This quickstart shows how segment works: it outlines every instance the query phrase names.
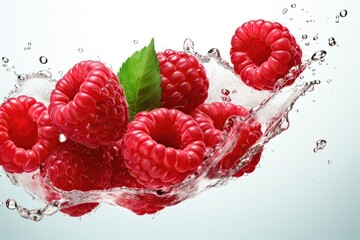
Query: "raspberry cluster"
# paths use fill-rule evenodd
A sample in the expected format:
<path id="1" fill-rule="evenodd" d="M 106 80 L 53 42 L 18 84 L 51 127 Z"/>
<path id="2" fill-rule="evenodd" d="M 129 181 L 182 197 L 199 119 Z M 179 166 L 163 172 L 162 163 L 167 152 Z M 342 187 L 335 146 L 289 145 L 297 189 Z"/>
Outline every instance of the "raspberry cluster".
<path id="1" fill-rule="evenodd" d="M 250 111 L 238 105 L 220 102 L 204 103 L 208 94 L 209 83 L 204 66 L 193 56 L 186 53 L 172 50 L 157 53 L 161 78 L 161 102 L 159 108 L 136 113 L 134 119 L 130 121 L 125 93 L 117 76 L 100 61 L 82 61 L 71 68 L 57 83 L 51 94 L 49 108 L 28 95 L 9 99 L 0 106 L 0 164 L 8 173 L 18 173 L 39 171 L 43 177 L 49 179 L 54 187 L 65 191 L 78 190 L 84 191 L 108 189 L 116 187 L 125 187 L 133 189 L 153 189 L 155 194 L 145 192 L 135 195 L 122 194 L 116 203 L 138 214 L 152 214 L 168 206 L 178 203 L 178 199 L 174 195 L 168 196 L 162 194 L 168 189 L 183 182 L 186 178 L 195 173 L 201 164 L 206 164 L 207 151 L 222 143 L 227 119 L 233 116 L 249 118 Z M 247 22 L 238 29 L 232 39 L 231 59 L 234 64 L 234 69 L 248 85 L 260 90 L 272 90 L 279 79 L 293 66 L 300 63 L 301 51 L 287 29 L 279 24 L 259 20 Z M 214 173 L 231 171 L 245 153 L 262 136 L 261 125 L 254 120 L 241 123 L 239 135 L 231 151 L 226 153 L 218 165 L 213 168 Z M 60 209 L 69 216 L 81 216 L 92 211 L 100 203 L 91 202 Z M 254 171 L 261 157 L 261 151 L 248 159 L 248 164 L 233 174 L 235 178 Z M 58 198 L 57 194 L 49 192 L 47 202 Z M 60 143 L 59 134 L 65 135 L 67 140 Z"/>

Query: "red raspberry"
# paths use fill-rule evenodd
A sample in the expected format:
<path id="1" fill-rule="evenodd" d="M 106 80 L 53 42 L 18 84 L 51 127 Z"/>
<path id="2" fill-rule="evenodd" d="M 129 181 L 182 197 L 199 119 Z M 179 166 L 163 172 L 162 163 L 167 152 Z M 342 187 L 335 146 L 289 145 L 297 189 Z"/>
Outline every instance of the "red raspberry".
<path id="1" fill-rule="evenodd" d="M 162 75 L 162 93 L 161 106 L 169 109 L 174 108 L 188 114 L 199 105 L 205 101 L 208 95 L 209 82 L 204 67 L 195 57 L 183 52 L 178 52 L 170 49 L 157 53 L 157 57 L 159 62 L 161 77 Z"/>
<path id="2" fill-rule="evenodd" d="M 158 194 L 143 193 L 145 194 L 137 194 L 136 196 L 128 194 L 122 194 L 116 202 L 119 205 L 126 208 L 139 215 L 149 214 L 153 214 L 161 210 L 175 201 L 175 197 L 161 196 Z M 136 189 L 142 189 L 146 188 L 146 187 L 137 182 L 135 178 L 131 176 L 128 169 L 125 165 L 124 159 L 121 152 L 122 146 L 122 141 L 119 141 L 111 147 L 108 153 L 110 153 L 111 157 L 112 170 L 111 187 L 126 187 Z M 157 191 L 161 194 L 162 192 Z"/>
<path id="3" fill-rule="evenodd" d="M 191 115 L 199 124 L 204 133 L 205 144 L 210 147 L 212 147 L 220 143 L 223 131 L 224 131 L 224 124 L 229 117 L 234 116 L 246 117 L 250 114 L 248 110 L 240 106 L 235 105 L 231 103 L 214 102 L 209 104 L 202 104 L 195 109 Z M 225 155 L 225 156 L 221 161 L 221 168 L 226 171 L 230 170 L 235 164 L 257 140 L 262 135 L 261 130 L 261 125 L 255 122 L 251 123 L 252 124 L 241 123 L 240 134 L 235 146 L 231 152 Z M 246 173 L 252 172 L 259 161 L 261 156 L 261 151 L 251 157 L 251 158 L 248 164 L 233 175 L 235 177 L 239 177 Z"/>
<path id="4" fill-rule="evenodd" d="M 180 182 L 195 171 L 202 161 L 205 155 L 205 145 L 203 141 L 203 134 L 198 124 L 189 115 L 185 114 L 178 110 L 174 109 L 159 108 L 148 112 L 143 111 L 137 114 L 134 119 L 129 125 L 127 132 L 124 137 L 123 154 L 126 166 L 129 170 L 131 175 L 135 177 L 138 182 L 147 187 L 158 189 L 171 186 Z"/>
<path id="5" fill-rule="evenodd" d="M 47 112 L 47 108 L 41 103 L 36 101 L 34 98 L 25 96 L 20 96 L 17 98 L 10 98 L 0 106 L 0 163 L 7 172 L 12 173 L 32 172 L 38 168 L 44 161 L 54 146 L 59 143 L 58 140 L 59 133 L 55 129 Z"/>
<path id="6" fill-rule="evenodd" d="M 230 51 L 231 57 L 231 61 L 234 65 L 234 70 L 247 85 L 259 90 L 273 90 L 277 87 L 277 83 L 279 79 L 284 77 L 287 72 L 293 67 L 301 64 L 302 52 L 294 37 L 287 28 L 276 22 L 272 22 L 261 20 L 253 20 L 245 23 L 236 30 L 235 34 L 232 38 L 231 43 L 232 47 Z M 283 86 L 291 85 L 295 80 L 298 75 L 302 72 L 297 70 L 292 78 L 285 82 Z"/>
<path id="7" fill-rule="evenodd" d="M 103 150 L 99 149 L 91 149 L 69 140 L 56 147 L 51 155 L 46 159 L 43 170 L 46 175 L 54 186 L 65 191 L 78 190 L 85 191 L 106 189 L 110 186 L 111 168 L 110 160 L 106 158 Z M 67 208 L 61 209 L 62 212 L 74 217 L 81 216 L 91 211 L 99 205 L 98 203 L 83 203 Z M 53 195 L 50 194 L 47 200 L 50 201 L 55 200 Z"/>
<path id="8" fill-rule="evenodd" d="M 220 143 L 224 125 L 227 119 L 231 116 L 238 116 L 245 117 L 249 114 L 249 110 L 246 109 L 240 106 L 235 105 L 231 103 L 213 102 L 209 104 L 202 104 L 195 109 L 191 114 L 191 115 L 198 123 L 204 133 L 204 141 L 206 145 L 212 147 L 219 143 Z"/>
<path id="9" fill-rule="evenodd" d="M 93 148 L 103 145 L 107 145 L 117 141 L 122 137 L 125 131 L 128 120 L 128 112 L 127 105 L 123 90 L 115 74 L 103 64 L 97 61 L 84 61 L 77 64 L 58 81 L 55 88 L 51 94 L 49 109 L 50 116 L 53 121 L 69 139 L 87 146 Z"/>

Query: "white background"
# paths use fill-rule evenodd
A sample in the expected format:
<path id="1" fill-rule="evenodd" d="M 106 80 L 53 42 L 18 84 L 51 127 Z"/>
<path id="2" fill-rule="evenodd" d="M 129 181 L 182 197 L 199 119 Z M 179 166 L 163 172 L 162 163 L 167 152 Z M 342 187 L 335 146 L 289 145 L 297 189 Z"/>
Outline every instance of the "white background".
<path id="1" fill-rule="evenodd" d="M 272 141 L 266 146 L 260 168 L 252 174 L 219 188 L 209 190 L 192 199 L 164 210 L 154 216 L 137 216 L 127 210 L 103 204 L 96 212 L 78 219 L 59 214 L 43 219 L 39 224 L 23 219 L 13 211 L 8 210 L 4 204 L 0 208 L 0 239 L 293 239 L 360 239 L 360 205 L 359 102 L 357 98 L 360 94 L 359 55 L 359 4 L 354 0 L 330 1 L 225 1 L 131 1 L 44 1 L 1 0 L 0 11 L 1 34 L 0 41 L 0 57 L 6 56 L 10 59 L 7 67 L 0 66 L 0 97 L 5 96 L 14 85 L 15 74 L 49 69 L 55 78 L 60 78 L 59 70 L 65 72 L 78 61 L 88 59 L 100 59 L 110 65 L 116 72 L 126 58 L 147 44 L 154 36 L 157 52 L 169 48 L 181 50 L 184 39 L 189 37 L 194 40 L 197 50 L 204 53 L 212 47 L 219 48 L 224 58 L 229 59 L 230 39 L 236 28 L 246 21 L 259 18 L 278 21 L 288 27 L 303 48 L 304 58 L 310 57 L 315 51 L 323 49 L 329 53 L 322 66 L 315 67 L 315 77 L 309 68 L 306 80 L 319 79 L 322 83 L 296 103 L 290 115 L 290 128 Z M 41 207 L 42 203 L 35 201 L 20 189 L 13 186 L 2 172 L 0 180 L 0 201 L 4 202 L 8 198 L 15 198 L 21 205 Z M 317 139 L 327 139 L 327 145 L 324 150 L 313 153 Z M 348 15 L 335 23 L 336 17 L 342 9 L 348 9 Z M 330 47 L 327 43 L 328 37 L 333 37 L 338 41 L 339 47 Z M 48 63 L 44 66 L 38 60 L 41 55 L 48 57 Z M 302 40 L 303 33 L 308 35 L 308 40 Z M 31 50 L 23 50 L 31 42 Z M 283 8 L 288 8 L 287 14 L 282 14 Z M 83 54 L 78 52 L 78 48 L 84 48 Z M 318 33 L 318 40 L 311 39 Z M 292 3 L 296 4 L 295 8 L 290 7 Z"/>

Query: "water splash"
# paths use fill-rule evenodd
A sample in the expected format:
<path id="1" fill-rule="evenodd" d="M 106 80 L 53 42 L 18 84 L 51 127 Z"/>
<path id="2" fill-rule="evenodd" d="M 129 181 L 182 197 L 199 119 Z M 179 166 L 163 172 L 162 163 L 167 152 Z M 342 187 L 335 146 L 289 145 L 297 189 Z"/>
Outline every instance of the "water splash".
<path id="1" fill-rule="evenodd" d="M 51 215 L 62 209 L 83 203 L 92 202 L 106 203 L 117 206 L 123 206 L 123 200 L 132 201 L 138 201 L 140 197 L 146 195 L 171 200 L 168 205 L 174 205 L 193 197 L 210 188 L 224 185 L 232 179 L 234 174 L 249 164 L 250 158 L 261 150 L 267 142 L 284 131 L 289 127 L 288 115 L 296 101 L 307 92 L 312 91 L 315 85 L 320 84 L 318 80 L 296 83 L 289 87 L 278 89 L 273 92 L 255 90 L 245 85 L 234 72 L 229 63 L 221 58 L 220 51 L 213 47 L 206 55 L 201 54 L 194 49 L 194 42 L 187 38 L 184 42 L 184 50 L 198 58 L 203 64 L 207 72 L 210 83 L 208 102 L 221 101 L 221 96 L 230 96 L 232 102 L 251 109 L 250 115 L 246 118 L 236 116 L 229 118 L 224 127 L 224 131 L 221 143 L 209 151 L 206 158 L 194 174 L 190 176 L 181 183 L 164 189 L 155 191 L 151 189 L 134 189 L 123 187 L 104 190 L 97 190 L 85 192 L 76 190 L 70 191 L 63 191 L 53 186 L 49 180 L 37 171 L 33 173 L 13 174 L 7 174 L 13 184 L 22 187 L 33 196 L 46 202 L 49 194 L 58 196 L 59 200 L 49 203 L 43 208 L 30 210 L 19 205 L 13 200 L 9 200 L 10 209 L 17 210 L 21 217 L 35 221 L 40 221 L 45 216 Z M 48 71 L 40 71 L 36 73 L 22 74 L 17 78 L 18 87 L 9 93 L 7 97 L 19 95 L 33 88 L 28 94 L 47 104 L 49 100 L 49 93 L 55 82 L 52 78 L 52 74 Z M 260 123 L 263 134 L 247 151 L 237 162 L 231 170 L 225 170 L 214 167 L 219 165 L 224 156 L 233 150 L 237 141 L 241 135 L 244 124 L 249 126 L 255 123 Z M 310 59 L 290 70 L 283 81 L 292 77 L 295 71 L 301 71 L 314 62 L 319 61 L 326 56 L 326 51 L 319 51 Z M 42 84 L 38 94 L 39 89 L 34 88 L 34 81 Z M 65 137 L 60 135 L 59 141 L 66 141 Z"/>
<path id="2" fill-rule="evenodd" d="M 41 56 L 40 55 L 39 60 L 41 64 L 45 64 L 49 61 L 48 60 L 45 56 Z"/>

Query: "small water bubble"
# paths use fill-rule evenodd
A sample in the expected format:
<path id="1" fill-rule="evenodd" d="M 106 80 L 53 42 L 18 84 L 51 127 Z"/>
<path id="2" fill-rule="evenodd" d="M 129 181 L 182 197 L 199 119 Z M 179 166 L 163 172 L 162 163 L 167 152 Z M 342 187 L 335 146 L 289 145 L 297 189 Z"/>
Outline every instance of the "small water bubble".
<path id="1" fill-rule="evenodd" d="M 30 42 L 28 42 L 28 46 L 31 46 L 33 44 Z"/>
<path id="2" fill-rule="evenodd" d="M 237 90 L 232 90 L 231 94 L 232 93 L 233 94 L 237 94 Z"/>
<path id="3" fill-rule="evenodd" d="M 338 15 L 336 15 L 336 19 L 339 19 L 341 17 Z"/>
<path id="4" fill-rule="evenodd" d="M 308 46 L 311 44 L 308 42 L 306 42 L 305 45 Z"/>
<path id="5" fill-rule="evenodd" d="M 226 95 L 224 96 L 228 96 L 230 93 L 231 92 L 227 89 L 221 89 L 221 94 Z"/>
<path id="6" fill-rule="evenodd" d="M 348 13 L 346 9 L 342 9 L 344 10 L 341 10 L 339 15 L 342 17 L 346 17 Z"/>
<path id="7" fill-rule="evenodd" d="M 136 44 L 134 45 L 138 44 L 138 40 L 136 39 L 134 39 L 133 42 L 133 44 Z"/>
<path id="8" fill-rule="evenodd" d="M 6 205 L 8 209 L 13 210 L 15 210 L 17 208 L 17 204 L 15 200 L 13 199 L 7 199 L 6 201 Z"/>
<path id="9" fill-rule="evenodd" d="M 303 38 L 304 40 L 308 38 L 309 37 L 305 34 L 303 34 L 302 36 L 302 40 Z"/>
<path id="10" fill-rule="evenodd" d="M 315 153 L 319 150 L 323 150 L 325 147 L 327 143 L 328 142 L 324 139 L 319 139 L 318 141 L 317 139 L 316 146 L 313 150 L 314 154 Z"/>
<path id="11" fill-rule="evenodd" d="M 318 35 L 315 35 L 313 38 L 314 41 L 318 40 Z"/>
<path id="12" fill-rule="evenodd" d="M 48 59 L 44 56 L 40 56 L 39 60 L 41 64 L 46 64 L 48 61 Z"/>
<path id="13" fill-rule="evenodd" d="M 335 46 L 336 45 L 336 41 L 334 37 L 330 37 L 328 40 L 328 44 L 331 46 Z"/>
<path id="14" fill-rule="evenodd" d="M 63 75 L 63 71 L 61 70 L 59 70 L 58 74 L 59 74 L 61 78 Z"/>
<path id="15" fill-rule="evenodd" d="M 17 76 L 19 77 L 17 79 L 20 81 L 24 81 L 29 77 L 25 74 L 21 74 Z"/>
<path id="16" fill-rule="evenodd" d="M 194 42 L 189 38 L 185 39 L 185 40 L 183 44 L 183 48 L 186 52 L 190 52 L 194 50 Z"/>
<path id="17" fill-rule="evenodd" d="M 339 23 L 339 22 L 338 18 L 335 22 L 335 23 Z"/>
<path id="18" fill-rule="evenodd" d="M 11 72 L 9 71 L 12 69 L 8 68 L 6 70 L 7 72 Z"/>
<path id="19" fill-rule="evenodd" d="M 294 3 L 292 4 L 291 5 L 292 8 L 296 8 L 296 4 Z"/>
<path id="20" fill-rule="evenodd" d="M 15 69 L 15 66 L 12 66 L 12 69 Z"/>
<path id="21" fill-rule="evenodd" d="M 78 52 L 81 53 L 83 53 L 84 49 L 80 47 L 79 49 L 78 47 Z"/>
<path id="22" fill-rule="evenodd" d="M 8 59 L 5 55 L 3 58 L 2 56 L 2 60 L 4 63 L 8 63 L 9 61 L 9 57 Z"/>
<path id="23" fill-rule="evenodd" d="M 282 12 L 283 16 L 284 15 L 287 13 L 288 9 L 286 8 L 284 8 Z"/>
<path id="24" fill-rule="evenodd" d="M 328 160 L 327 162 L 328 164 L 332 164 L 332 160 Z"/>
<path id="25" fill-rule="evenodd" d="M 304 79 L 304 76 L 302 75 L 301 74 L 299 78 L 301 79 Z"/>
<path id="26" fill-rule="evenodd" d="M 325 81 L 328 83 L 332 83 L 330 82 L 333 80 L 329 79 Z"/>
<path id="27" fill-rule="evenodd" d="M 7 64 L 2 64 L 3 67 L 7 67 Z"/>
<path id="28" fill-rule="evenodd" d="M 315 52 L 311 58 L 311 60 L 316 61 L 323 59 L 324 59 L 327 53 L 325 50 L 321 50 L 316 52 Z"/>
<path id="29" fill-rule="evenodd" d="M 67 138 L 64 134 L 60 134 L 58 138 L 59 142 L 63 143 L 64 142 L 68 139 Z"/>

